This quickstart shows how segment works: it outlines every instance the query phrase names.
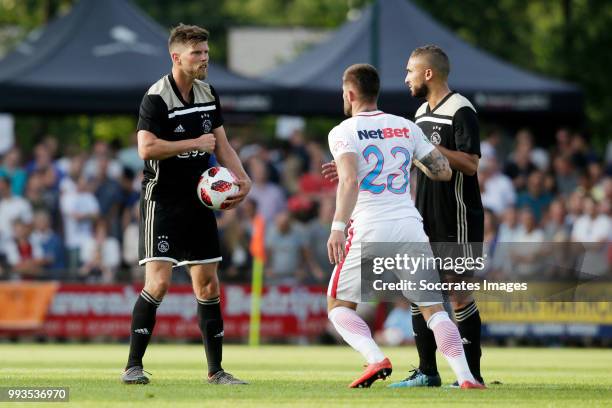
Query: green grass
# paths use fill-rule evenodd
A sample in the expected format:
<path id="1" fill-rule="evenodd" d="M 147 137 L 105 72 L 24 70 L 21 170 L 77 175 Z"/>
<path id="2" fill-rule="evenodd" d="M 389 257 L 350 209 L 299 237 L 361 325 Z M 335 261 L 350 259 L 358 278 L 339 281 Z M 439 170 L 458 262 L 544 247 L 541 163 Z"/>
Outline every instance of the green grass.
<path id="1" fill-rule="evenodd" d="M 162 407 L 213 406 L 217 407 L 270 406 L 352 407 L 365 406 L 372 408 L 398 406 L 428 408 L 434 406 L 503 406 L 574 407 L 612 406 L 612 352 L 604 349 L 566 349 L 486 348 L 483 360 L 483 372 L 487 381 L 500 380 L 503 385 L 492 385 L 485 391 L 442 388 L 432 389 L 386 389 L 387 382 L 378 382 L 370 389 L 346 389 L 347 385 L 361 372 L 361 357 L 347 346 L 329 347 L 268 346 L 253 349 L 243 346 L 226 346 L 224 350 L 224 368 L 252 384 L 242 387 L 212 386 L 205 383 L 203 347 L 195 345 L 150 345 L 145 361 L 146 369 L 153 373 L 151 384 L 126 386 L 120 383 L 119 378 L 127 353 L 127 345 L 68 345 L 0 344 L 0 386 L 70 386 L 70 405 L 77 407 Z M 402 379 L 417 360 L 414 347 L 384 349 L 394 364 L 393 380 Z M 445 362 L 440 356 L 438 360 L 444 383 L 449 384 L 453 378 Z M 0 406 L 37 406 L 32 403 L 0 403 Z"/>

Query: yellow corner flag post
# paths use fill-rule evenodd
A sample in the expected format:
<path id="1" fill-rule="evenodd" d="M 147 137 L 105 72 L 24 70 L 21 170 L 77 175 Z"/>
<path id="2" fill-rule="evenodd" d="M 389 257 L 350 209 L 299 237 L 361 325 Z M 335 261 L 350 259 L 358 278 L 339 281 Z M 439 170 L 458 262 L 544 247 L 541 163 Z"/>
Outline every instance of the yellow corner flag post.
<path id="1" fill-rule="evenodd" d="M 262 215 L 256 215 L 253 220 L 253 231 L 250 246 L 250 251 L 253 258 L 251 298 L 250 322 L 249 331 L 249 346 L 258 346 L 260 342 L 261 303 L 261 298 L 263 286 L 263 272 L 265 260 L 265 223 Z"/>

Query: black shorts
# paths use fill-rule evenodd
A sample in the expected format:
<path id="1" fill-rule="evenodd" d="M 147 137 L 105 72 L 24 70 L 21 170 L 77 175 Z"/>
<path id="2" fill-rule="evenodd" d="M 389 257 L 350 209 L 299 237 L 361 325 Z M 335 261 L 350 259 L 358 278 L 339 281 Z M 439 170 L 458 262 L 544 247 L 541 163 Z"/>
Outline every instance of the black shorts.
<path id="1" fill-rule="evenodd" d="M 149 200 L 140 198 L 139 264 L 142 265 L 149 261 L 170 261 L 176 266 L 219 262 L 222 260 L 216 219 L 214 213 L 196 200 L 164 199 Z"/>

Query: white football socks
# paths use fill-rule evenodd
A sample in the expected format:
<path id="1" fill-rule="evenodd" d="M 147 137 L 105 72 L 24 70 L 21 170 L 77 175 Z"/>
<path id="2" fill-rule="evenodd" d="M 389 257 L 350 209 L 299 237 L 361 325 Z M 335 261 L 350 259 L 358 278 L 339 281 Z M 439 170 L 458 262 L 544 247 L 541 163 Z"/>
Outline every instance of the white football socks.
<path id="1" fill-rule="evenodd" d="M 457 377 L 459 384 L 465 381 L 476 382 L 471 372 L 467 363 L 460 335 L 456 325 L 450 319 L 446 311 L 440 311 L 433 314 L 427 322 L 427 326 L 433 331 L 438 350 L 443 354 Z"/>
<path id="2" fill-rule="evenodd" d="M 338 332 L 349 345 L 363 355 L 363 356 L 369 364 L 380 362 L 385 358 L 382 352 L 373 339 L 369 328 L 366 322 L 352 309 L 346 307 L 340 306 L 329 311 L 328 316 L 331 321 Z"/>

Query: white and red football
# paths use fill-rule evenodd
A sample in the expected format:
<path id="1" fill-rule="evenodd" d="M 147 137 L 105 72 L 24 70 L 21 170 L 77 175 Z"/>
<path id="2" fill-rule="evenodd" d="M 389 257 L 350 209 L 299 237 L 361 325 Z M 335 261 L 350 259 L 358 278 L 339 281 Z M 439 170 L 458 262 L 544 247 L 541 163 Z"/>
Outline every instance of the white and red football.
<path id="1" fill-rule="evenodd" d="M 200 178 L 197 188 L 197 194 L 200 201 L 207 207 L 214 210 L 224 210 L 227 206 L 225 200 L 230 196 L 237 194 L 239 190 L 238 186 L 234 184 L 235 178 L 231 172 L 227 168 L 218 166 L 212 167 L 203 172 Z"/>

